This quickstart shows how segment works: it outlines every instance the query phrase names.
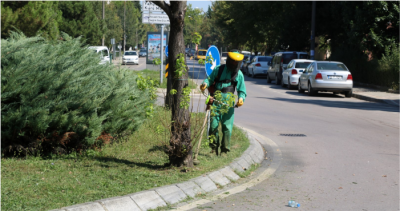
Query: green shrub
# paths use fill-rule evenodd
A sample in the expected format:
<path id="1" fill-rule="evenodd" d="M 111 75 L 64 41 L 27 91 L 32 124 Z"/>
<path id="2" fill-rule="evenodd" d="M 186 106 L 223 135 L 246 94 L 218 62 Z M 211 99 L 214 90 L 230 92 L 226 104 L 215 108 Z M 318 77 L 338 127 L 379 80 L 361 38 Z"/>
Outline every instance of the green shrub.
<path id="1" fill-rule="evenodd" d="M 62 40 L 50 41 L 38 36 L 28 38 L 22 34 L 13 32 L 8 40 L 1 40 L 2 45 L 1 50 L 1 114 L 2 122 L 1 126 L 2 150 L 3 156 L 17 151 L 34 154 L 41 153 L 60 153 L 83 149 L 101 144 L 103 140 L 99 139 L 99 135 L 111 137 L 131 132 L 139 127 L 145 118 L 145 106 L 153 101 L 150 97 L 149 89 L 139 90 L 136 84 L 137 76 L 130 71 L 125 69 L 119 70 L 112 65 L 99 65 L 100 59 L 97 54 L 83 46 L 80 38 L 74 39 L 63 33 Z"/>
<path id="2" fill-rule="evenodd" d="M 394 44 L 386 47 L 386 51 L 380 60 L 375 58 L 368 62 L 368 56 L 355 48 L 337 48 L 332 54 L 329 60 L 334 61 L 341 61 L 348 67 L 352 74 L 354 82 L 358 82 L 380 86 L 396 88 L 399 83 L 399 49 L 398 45 Z"/>

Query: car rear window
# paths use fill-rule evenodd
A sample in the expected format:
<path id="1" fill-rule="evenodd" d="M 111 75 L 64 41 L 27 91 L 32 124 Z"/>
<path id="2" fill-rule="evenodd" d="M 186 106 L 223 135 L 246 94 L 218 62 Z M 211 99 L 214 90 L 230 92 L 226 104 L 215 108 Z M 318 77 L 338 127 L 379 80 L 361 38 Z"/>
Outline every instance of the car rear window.
<path id="1" fill-rule="evenodd" d="M 331 70 L 344 71 L 348 71 L 348 70 L 344 64 L 342 63 L 317 63 L 317 69 L 320 70 Z"/>
<path id="2" fill-rule="evenodd" d="M 297 62 L 295 66 L 295 68 L 305 68 L 312 62 Z"/>
<path id="3" fill-rule="evenodd" d="M 207 55 L 206 54 L 206 51 L 200 51 L 199 50 L 198 55 L 203 56 Z"/>
<path id="4" fill-rule="evenodd" d="M 227 53 L 222 53 L 222 57 L 227 57 Z"/>
<path id="5" fill-rule="evenodd" d="M 125 55 L 137 55 L 136 52 L 125 52 Z"/>
<path id="6" fill-rule="evenodd" d="M 284 54 L 282 55 L 283 63 L 283 64 L 287 64 L 293 59 L 297 59 L 297 54 L 294 54 L 290 53 L 288 54 Z"/>
<path id="7" fill-rule="evenodd" d="M 258 57 L 258 61 L 261 62 L 268 62 L 272 60 L 272 57 Z"/>

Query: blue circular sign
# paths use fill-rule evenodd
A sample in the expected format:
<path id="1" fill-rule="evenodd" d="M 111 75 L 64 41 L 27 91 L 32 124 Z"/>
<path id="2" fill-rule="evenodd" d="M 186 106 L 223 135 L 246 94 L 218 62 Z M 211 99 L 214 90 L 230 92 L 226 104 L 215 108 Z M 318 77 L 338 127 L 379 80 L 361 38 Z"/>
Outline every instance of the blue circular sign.
<path id="1" fill-rule="evenodd" d="M 208 55 L 209 56 L 212 56 L 213 59 L 212 63 L 207 63 L 207 61 L 206 60 L 205 68 L 207 76 L 210 76 L 213 70 L 216 66 L 220 65 L 220 55 L 217 47 L 213 45 L 209 47 L 206 53 L 206 59 Z"/>
<path id="2" fill-rule="evenodd" d="M 168 44 L 165 49 L 165 54 L 168 58 Z"/>

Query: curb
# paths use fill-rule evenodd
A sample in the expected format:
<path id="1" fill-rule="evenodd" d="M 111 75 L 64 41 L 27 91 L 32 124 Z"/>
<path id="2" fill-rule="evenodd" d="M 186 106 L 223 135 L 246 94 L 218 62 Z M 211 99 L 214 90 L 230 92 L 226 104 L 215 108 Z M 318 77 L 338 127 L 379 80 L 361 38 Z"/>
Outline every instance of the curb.
<path id="1" fill-rule="evenodd" d="M 247 131 L 250 142 L 249 148 L 245 151 L 241 157 L 237 158 L 228 165 L 220 169 L 192 179 L 184 182 L 165 186 L 130 194 L 124 196 L 108 198 L 86 203 L 56 209 L 50 211 L 126 211 L 144 211 L 178 203 L 190 197 L 194 199 L 196 195 L 204 193 L 209 193 L 218 191 L 218 187 L 223 188 L 223 187 L 240 178 L 235 172 L 244 172 L 253 164 L 261 164 L 265 158 L 264 146 L 255 139 L 253 134 L 249 135 L 250 131 Z"/>
<path id="2" fill-rule="evenodd" d="M 363 100 L 374 102 L 383 103 L 398 107 L 399 107 L 399 102 L 397 102 L 394 100 L 390 100 L 378 99 L 373 97 L 365 96 L 367 95 L 362 95 L 354 93 L 353 92 L 352 97 Z"/>

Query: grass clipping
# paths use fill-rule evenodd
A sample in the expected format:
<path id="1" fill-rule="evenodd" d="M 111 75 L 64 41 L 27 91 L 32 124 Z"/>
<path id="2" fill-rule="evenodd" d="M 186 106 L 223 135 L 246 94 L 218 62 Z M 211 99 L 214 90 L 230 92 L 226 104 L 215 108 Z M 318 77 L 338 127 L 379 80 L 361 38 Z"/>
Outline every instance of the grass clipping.
<path id="1" fill-rule="evenodd" d="M 163 144 L 168 142 L 168 133 L 161 124 L 161 119 L 170 118 L 170 113 L 161 107 L 155 107 L 153 117 L 149 118 L 138 130 L 124 140 L 105 146 L 99 151 L 89 150 L 82 154 L 74 153 L 67 155 L 44 158 L 34 157 L 2 159 L 2 209 L 7 210 L 49 210 L 100 199 L 124 195 L 184 181 L 197 177 L 205 173 L 216 170 L 225 166 L 238 157 L 249 147 L 249 141 L 244 133 L 239 128 L 233 127 L 231 143 L 231 152 L 224 156 L 218 156 L 211 154 L 206 139 L 206 132 L 204 135 L 198 159 L 201 163 L 193 168 L 187 169 L 168 167 L 164 167 L 164 163 L 168 163 L 168 158 L 163 149 Z M 203 122 L 205 113 L 192 113 L 192 122 Z"/>

